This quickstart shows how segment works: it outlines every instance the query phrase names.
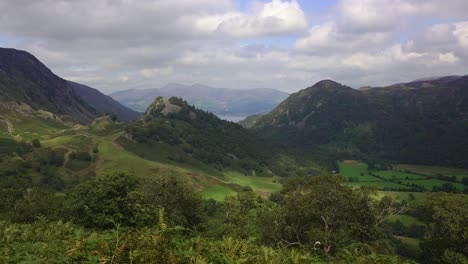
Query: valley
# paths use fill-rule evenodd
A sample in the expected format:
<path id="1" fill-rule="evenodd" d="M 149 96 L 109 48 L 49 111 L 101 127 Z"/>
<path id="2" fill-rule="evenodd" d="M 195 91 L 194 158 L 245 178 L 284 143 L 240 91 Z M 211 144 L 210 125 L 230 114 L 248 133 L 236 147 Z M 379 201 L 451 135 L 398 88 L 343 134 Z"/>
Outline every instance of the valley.
<path id="1" fill-rule="evenodd" d="M 0 257 L 14 262 L 54 259 L 58 262 L 126 263 L 130 260 L 142 263 L 425 263 L 435 260 L 448 264 L 451 259 L 463 259 L 466 249 L 457 245 L 465 243 L 468 200 L 468 168 L 465 154 L 467 145 L 468 79 L 462 76 L 407 83 L 387 87 L 356 90 L 327 79 L 291 95 L 268 113 L 254 115 L 238 123 L 226 121 L 180 97 L 153 97 L 145 111 L 136 112 L 91 87 L 67 81 L 57 76 L 29 53 L 2 48 L 0 56 L 0 197 L 4 202 L 0 207 Z"/>

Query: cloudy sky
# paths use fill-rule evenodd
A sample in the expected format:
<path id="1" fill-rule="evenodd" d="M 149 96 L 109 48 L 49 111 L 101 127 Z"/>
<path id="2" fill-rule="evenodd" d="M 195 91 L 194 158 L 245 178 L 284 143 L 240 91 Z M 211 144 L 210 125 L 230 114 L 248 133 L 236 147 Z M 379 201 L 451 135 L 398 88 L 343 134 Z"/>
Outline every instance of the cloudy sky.
<path id="1" fill-rule="evenodd" d="M 0 0 L 0 46 L 27 50 L 35 55 L 61 77 L 89 85 L 108 93 L 113 91 L 132 88 L 151 88 L 174 82 L 186 84 L 199 83 L 212 86 L 241 89 L 259 87 L 275 88 L 291 92 L 307 87 L 322 79 L 332 79 L 353 87 L 385 85 L 425 77 L 468 73 L 468 0 L 266 0 L 262 1 L 234 0 Z"/>

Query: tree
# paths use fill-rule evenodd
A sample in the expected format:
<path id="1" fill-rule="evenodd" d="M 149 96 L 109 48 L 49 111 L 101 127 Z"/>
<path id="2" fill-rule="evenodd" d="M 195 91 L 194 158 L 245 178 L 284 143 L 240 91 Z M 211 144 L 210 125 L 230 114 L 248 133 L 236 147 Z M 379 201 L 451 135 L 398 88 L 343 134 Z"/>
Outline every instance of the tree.
<path id="1" fill-rule="evenodd" d="M 466 186 L 468 186 L 468 177 L 464 177 L 461 182 L 463 184 Z"/>
<path id="2" fill-rule="evenodd" d="M 75 221 L 88 227 L 111 228 L 117 225 L 134 226 L 138 226 L 148 224 L 154 221 L 156 213 L 154 209 L 146 203 L 145 198 L 142 193 L 138 191 L 139 181 L 133 176 L 123 173 L 112 173 L 103 175 L 79 185 L 70 193 L 70 206 L 72 209 L 72 216 Z"/>
<path id="3" fill-rule="evenodd" d="M 464 259 L 466 264 L 468 253 L 468 196 L 445 193 L 430 193 L 425 201 L 424 208 L 423 220 L 428 223 L 425 235 L 421 245 L 425 259 L 432 263 L 455 263 L 448 260 L 460 259 Z"/>
<path id="4" fill-rule="evenodd" d="M 271 219 L 260 215 L 260 219 L 264 219 L 263 225 L 271 226 L 275 223 L 269 232 L 265 229 L 262 236 L 271 242 L 283 242 L 289 245 L 320 245 L 321 250 L 327 253 L 333 252 L 338 248 L 353 242 L 365 242 L 372 239 L 377 220 L 374 213 L 374 205 L 368 189 L 353 189 L 344 185 L 344 180 L 341 176 L 333 175 L 323 175 L 309 178 L 292 178 L 286 182 L 279 198 L 275 197 L 279 201 L 278 207 L 271 210 L 265 210 Z M 270 234 L 276 229 L 277 234 Z M 280 241 L 270 241 L 276 239 Z"/>
<path id="5" fill-rule="evenodd" d="M 171 175 L 161 175 L 154 178 L 143 180 L 141 187 L 141 191 L 149 205 L 155 207 L 163 208 L 169 222 L 169 224 L 194 227 L 202 220 L 203 204 L 201 195 L 194 190 L 193 186 L 190 185 L 190 179 L 183 177 Z"/>
<path id="6" fill-rule="evenodd" d="M 37 139 L 33 139 L 32 142 L 33 147 L 38 148 L 42 147 L 41 146 L 41 144 L 39 140 L 40 139 L 35 138 Z"/>

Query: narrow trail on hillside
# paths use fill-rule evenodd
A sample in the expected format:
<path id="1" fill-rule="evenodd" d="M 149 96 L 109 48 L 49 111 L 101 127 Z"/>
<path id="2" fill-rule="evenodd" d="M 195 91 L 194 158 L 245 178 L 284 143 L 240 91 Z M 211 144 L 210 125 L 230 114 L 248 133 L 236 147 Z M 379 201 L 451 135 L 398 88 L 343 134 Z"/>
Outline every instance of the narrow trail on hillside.
<path id="1" fill-rule="evenodd" d="M 14 130 L 13 124 L 8 120 L 6 119 L 1 119 L 0 117 L 0 122 L 2 122 L 6 124 L 7 126 L 7 130 L 9 134 L 13 134 Z"/>

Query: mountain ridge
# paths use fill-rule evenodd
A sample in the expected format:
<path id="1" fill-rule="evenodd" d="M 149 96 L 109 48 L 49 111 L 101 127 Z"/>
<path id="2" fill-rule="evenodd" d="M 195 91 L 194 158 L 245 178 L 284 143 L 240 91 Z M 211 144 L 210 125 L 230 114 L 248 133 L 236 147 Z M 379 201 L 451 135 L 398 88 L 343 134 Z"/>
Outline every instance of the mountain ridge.
<path id="1" fill-rule="evenodd" d="M 43 110 L 55 115 L 60 122 L 73 123 L 88 124 L 93 121 L 97 114 L 110 113 L 114 114 L 120 119 L 124 121 L 128 121 L 136 118 L 139 114 L 132 110 L 125 107 L 110 97 L 105 95 L 98 90 L 85 85 L 66 80 L 58 76 L 33 55 L 25 51 L 0 47 L 0 102 L 3 107 L 8 109 L 25 113 L 27 112 Z"/>
<path id="2" fill-rule="evenodd" d="M 56 75 L 33 55 L 28 52 L 14 49 L 0 48 L 0 96 L 4 102 L 20 102 L 28 105 L 37 110 L 42 109 L 57 114 L 63 118 L 65 117 L 80 123 L 87 123 L 91 122 L 97 112 L 75 93 L 65 80 Z"/>
<path id="3" fill-rule="evenodd" d="M 369 159 L 373 158 L 387 160 L 394 162 L 413 162 L 419 164 L 434 164 L 467 167 L 468 163 L 461 157 L 467 154 L 468 141 L 465 137 L 468 133 L 468 75 L 448 80 L 441 78 L 431 81 L 414 82 L 372 89 L 357 90 L 332 81 L 322 81 L 310 87 L 293 94 L 276 108 L 256 121 L 252 129 L 259 135 L 278 143 L 294 146 L 316 152 L 320 152 L 336 159 Z"/>

